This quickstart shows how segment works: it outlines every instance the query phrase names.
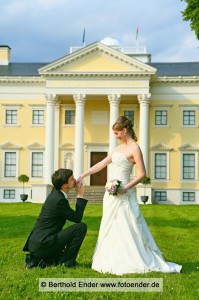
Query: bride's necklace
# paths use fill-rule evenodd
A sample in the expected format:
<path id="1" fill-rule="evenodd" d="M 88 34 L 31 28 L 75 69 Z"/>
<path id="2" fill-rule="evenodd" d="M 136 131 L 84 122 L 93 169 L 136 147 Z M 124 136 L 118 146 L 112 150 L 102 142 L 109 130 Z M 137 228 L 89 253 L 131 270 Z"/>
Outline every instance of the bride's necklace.
<path id="1" fill-rule="evenodd" d="M 134 142 L 133 141 L 132 139 L 131 142 L 124 144 L 123 143 L 124 147 L 127 147 Z"/>

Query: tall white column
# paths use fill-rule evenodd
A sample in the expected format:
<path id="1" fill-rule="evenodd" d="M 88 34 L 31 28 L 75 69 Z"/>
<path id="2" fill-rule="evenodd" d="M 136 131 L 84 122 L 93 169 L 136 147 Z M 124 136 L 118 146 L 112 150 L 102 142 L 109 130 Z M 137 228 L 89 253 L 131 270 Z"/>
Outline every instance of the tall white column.
<path id="1" fill-rule="evenodd" d="M 75 148 L 74 167 L 74 176 L 76 177 L 80 176 L 83 171 L 84 163 L 84 107 L 86 99 L 86 95 L 79 94 L 77 95 L 73 95 L 74 100 L 76 105 L 76 109 L 75 134 Z"/>
<path id="2" fill-rule="evenodd" d="M 48 94 L 46 94 L 46 135 L 45 150 L 45 154 L 44 173 L 44 183 L 47 184 L 52 184 L 51 180 L 51 176 L 54 171 L 54 127 L 55 113 L 56 95 Z"/>
<path id="3" fill-rule="evenodd" d="M 119 104 L 121 99 L 121 95 L 111 94 L 113 95 L 108 95 L 108 99 L 110 106 L 110 115 L 109 132 L 109 153 L 111 153 L 118 144 L 117 139 L 116 139 L 112 129 L 113 124 L 115 123 L 119 115 Z"/>
<path id="4" fill-rule="evenodd" d="M 55 126 L 54 139 L 55 137 L 54 144 L 54 168 L 56 171 L 59 167 L 59 140 L 60 136 L 59 132 L 60 126 L 60 107 L 61 101 L 59 100 L 60 101 L 56 101 L 55 110 Z"/>
<path id="5" fill-rule="evenodd" d="M 149 144 L 148 146 L 149 140 L 149 107 L 151 94 L 140 94 L 139 96 L 138 94 L 138 99 L 140 106 L 140 117 L 139 136 L 139 144 L 143 154 L 143 157 L 147 174 L 148 174 L 149 169 L 148 168 L 148 159 L 149 153 L 148 155 Z"/>

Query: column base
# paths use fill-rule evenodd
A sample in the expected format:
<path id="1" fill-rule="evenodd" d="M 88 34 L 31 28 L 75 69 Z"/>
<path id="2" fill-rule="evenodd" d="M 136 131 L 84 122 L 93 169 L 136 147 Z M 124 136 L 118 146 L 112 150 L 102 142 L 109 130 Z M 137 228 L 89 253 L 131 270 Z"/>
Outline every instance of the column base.
<path id="1" fill-rule="evenodd" d="M 49 184 L 32 184 L 32 202 L 35 203 L 44 203 L 47 197 L 51 191 L 53 187 L 53 185 Z"/>

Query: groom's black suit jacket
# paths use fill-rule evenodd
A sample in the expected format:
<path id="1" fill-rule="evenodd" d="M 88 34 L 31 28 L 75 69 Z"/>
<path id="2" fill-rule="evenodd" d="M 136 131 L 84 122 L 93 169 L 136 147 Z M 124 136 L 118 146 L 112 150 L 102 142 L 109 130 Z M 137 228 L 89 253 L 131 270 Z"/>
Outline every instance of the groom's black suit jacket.
<path id="1" fill-rule="evenodd" d="M 38 250 L 44 250 L 56 244 L 56 234 L 62 230 L 64 225 L 67 219 L 68 220 L 76 223 L 80 223 L 82 219 L 84 210 L 87 204 L 87 200 L 83 198 L 77 198 L 76 209 L 74 210 L 71 208 L 68 201 L 60 190 L 53 190 L 48 196 L 45 202 L 42 207 L 40 214 L 36 222 L 34 227 L 27 240 L 23 249 L 25 251 L 34 252 Z"/>

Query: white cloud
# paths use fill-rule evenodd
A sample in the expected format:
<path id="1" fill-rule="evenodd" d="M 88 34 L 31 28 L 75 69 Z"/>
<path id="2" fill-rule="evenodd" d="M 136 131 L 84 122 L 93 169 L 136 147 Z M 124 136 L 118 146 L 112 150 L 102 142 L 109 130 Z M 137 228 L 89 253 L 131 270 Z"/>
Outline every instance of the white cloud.
<path id="1" fill-rule="evenodd" d="M 135 35 L 137 26 L 139 26 L 139 44 L 147 47 L 148 52 L 152 54 L 152 61 L 187 60 L 196 60 L 197 51 L 196 48 L 197 41 L 190 29 L 189 23 L 183 21 L 181 12 L 186 6 L 185 2 L 169 0 L 116 0 L 112 1 L 102 0 L 28 0 L 11 0 L 7 1 L 0 1 L 0 11 L 2 12 L 0 20 L 0 44 L 8 44 L 12 49 L 12 61 L 41 61 L 53 60 L 69 51 L 70 46 L 82 45 L 82 38 L 84 26 L 86 29 L 86 44 L 101 40 L 107 36 L 112 36 L 118 39 L 121 44 L 125 46 L 131 46 L 136 45 Z"/>

